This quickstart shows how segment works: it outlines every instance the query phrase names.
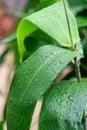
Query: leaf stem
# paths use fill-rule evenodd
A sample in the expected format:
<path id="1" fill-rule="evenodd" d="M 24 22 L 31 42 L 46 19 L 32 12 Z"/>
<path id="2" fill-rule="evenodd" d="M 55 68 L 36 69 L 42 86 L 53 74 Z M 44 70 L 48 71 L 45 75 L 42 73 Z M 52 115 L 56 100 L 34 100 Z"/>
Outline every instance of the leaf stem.
<path id="1" fill-rule="evenodd" d="M 65 11 L 66 18 L 68 26 L 69 33 L 71 42 L 72 49 L 74 50 L 74 46 L 72 36 L 71 28 L 69 20 L 68 13 L 66 6 L 66 4 L 65 0 L 63 0 L 63 3 Z"/>
<path id="2" fill-rule="evenodd" d="M 81 77 L 80 66 L 80 59 L 79 61 L 77 57 L 74 58 L 75 68 L 76 76 L 79 83 L 81 81 Z"/>

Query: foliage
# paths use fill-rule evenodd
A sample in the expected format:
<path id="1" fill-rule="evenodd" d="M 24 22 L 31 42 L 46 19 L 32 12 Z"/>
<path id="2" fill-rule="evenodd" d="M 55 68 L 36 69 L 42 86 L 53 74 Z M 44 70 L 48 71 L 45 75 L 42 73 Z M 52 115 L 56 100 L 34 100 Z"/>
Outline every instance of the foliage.
<path id="1" fill-rule="evenodd" d="M 84 110 L 85 103 L 87 100 L 87 79 L 81 82 L 82 83 L 77 83 L 77 81 L 70 80 L 68 81 L 63 81 L 55 85 L 45 94 L 41 111 L 40 115 L 39 124 L 39 130 L 44 130 L 48 129 L 48 130 L 52 129 L 58 130 L 56 129 L 63 130 L 68 130 L 66 129 L 73 130 L 82 130 L 82 124 L 81 124 L 83 112 Z"/>
<path id="2" fill-rule="evenodd" d="M 77 54 L 76 52 L 73 52 L 69 50 L 56 47 L 57 46 L 47 45 L 49 46 L 44 46 L 40 48 L 20 66 L 15 75 L 13 80 L 9 97 L 8 101 L 7 114 L 8 129 L 18 130 L 20 129 L 22 130 L 27 129 L 25 130 L 29 129 L 29 124 L 31 123 L 32 115 L 34 111 L 35 106 L 37 101 L 49 88 L 52 82 L 56 77 L 63 69 Z M 69 58 L 65 59 L 64 55 Z M 19 98 L 16 96 L 19 95 Z M 17 125 L 12 125 L 15 124 Z M 15 112 L 15 116 L 14 114 Z M 14 119 L 13 117 L 14 115 Z M 28 115 L 30 116 L 27 116 Z"/>
<path id="3" fill-rule="evenodd" d="M 65 46 L 71 47 L 74 48 L 74 44 L 78 42 L 79 42 L 79 38 L 77 28 L 75 19 L 71 13 L 68 9 L 67 7 L 65 12 L 65 10 L 64 6 L 63 1 L 59 1 L 58 4 L 55 4 L 49 7 L 37 12 L 38 13 L 35 13 L 23 19 L 20 24 L 18 28 L 18 44 L 20 55 L 20 57 L 21 59 L 25 50 L 23 44 L 24 39 L 25 37 L 39 29 L 46 33 L 51 37 L 57 41 L 58 42 Z M 21 29 L 24 28 L 23 30 Z M 58 16 L 58 20 L 57 18 Z M 26 27 L 27 25 L 27 29 Z M 63 34 L 63 38 L 62 36 Z"/>
<path id="4" fill-rule="evenodd" d="M 43 96 L 41 111 L 39 117 L 38 126 L 38 130 L 68 130 L 66 129 L 75 130 L 85 130 L 84 126 L 85 120 L 82 125 L 82 119 L 85 118 L 85 108 L 87 100 L 87 78 L 84 79 L 85 75 L 84 72 L 87 71 L 87 64 L 86 60 L 87 52 L 87 32 L 86 28 L 87 24 L 87 18 L 85 14 L 84 16 L 84 11 L 87 11 L 87 4 L 85 0 L 71 0 L 67 1 L 63 0 L 33 0 L 35 1 L 30 0 L 30 6 L 27 5 L 24 11 L 27 12 L 28 16 L 23 18 L 19 24 L 17 29 L 18 51 L 19 49 L 20 58 L 21 64 L 16 71 L 12 82 L 7 101 L 6 113 L 6 117 L 8 130 L 29 130 L 32 119 L 33 114 L 37 101 Z M 73 65 L 74 63 L 75 65 L 76 74 L 78 81 L 73 78 L 73 73 L 60 82 L 56 84 L 55 81 L 56 77 L 69 65 Z M 80 59 L 82 63 L 81 67 L 82 75 L 82 80 L 80 76 L 79 61 Z M 15 40 L 17 37 L 10 37 L 11 41 Z M 82 53 L 82 49 L 84 52 L 84 58 L 82 61 Z M 76 19 L 72 13 L 72 12 L 76 15 Z M 70 10 L 70 5 L 72 10 Z M 75 78 L 75 72 L 74 75 Z M 3 55 L 2 58 L 3 60 Z"/>
<path id="5" fill-rule="evenodd" d="M 0 130 L 3 130 L 3 121 L 0 121 Z"/>

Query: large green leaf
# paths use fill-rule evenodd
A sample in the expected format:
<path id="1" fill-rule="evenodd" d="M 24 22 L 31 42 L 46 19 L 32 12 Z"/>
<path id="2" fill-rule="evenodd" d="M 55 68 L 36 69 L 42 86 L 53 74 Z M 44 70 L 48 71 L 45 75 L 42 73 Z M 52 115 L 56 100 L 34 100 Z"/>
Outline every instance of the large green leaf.
<path id="1" fill-rule="evenodd" d="M 65 46 L 72 47 L 73 49 L 74 44 L 78 42 L 79 41 L 79 37 L 77 27 L 76 21 L 74 17 L 68 8 L 63 2 L 63 0 L 59 1 L 58 3 L 54 4 L 53 5 L 43 9 L 42 10 L 35 13 L 31 15 L 26 17 L 23 19 L 22 20 L 19 25 L 17 31 L 18 45 L 20 56 L 21 59 L 19 60 L 22 60 L 23 54 L 25 50 L 23 42 L 24 42 L 25 37 L 30 35 L 33 32 L 39 29 L 46 33 L 47 34 L 60 43 Z"/>
<path id="2" fill-rule="evenodd" d="M 37 101 L 43 93 L 47 91 L 52 82 L 56 77 L 65 67 L 77 54 L 77 52 L 76 51 L 72 51 L 54 46 L 50 45 L 48 45 L 46 46 L 40 47 L 34 54 L 21 64 L 17 71 L 16 72 L 12 82 L 8 98 L 7 105 L 6 115 L 7 121 L 8 130 L 29 130 L 30 125 L 35 106 Z"/>
<path id="3" fill-rule="evenodd" d="M 39 130 L 82 130 L 82 123 L 81 125 L 82 118 L 84 111 L 87 99 L 87 79 L 85 79 L 85 80 L 79 83 L 76 81 L 71 80 L 65 81 L 63 81 L 57 84 L 52 87 L 51 88 L 46 94 L 44 98 L 43 103 L 41 110 L 39 121 Z"/>

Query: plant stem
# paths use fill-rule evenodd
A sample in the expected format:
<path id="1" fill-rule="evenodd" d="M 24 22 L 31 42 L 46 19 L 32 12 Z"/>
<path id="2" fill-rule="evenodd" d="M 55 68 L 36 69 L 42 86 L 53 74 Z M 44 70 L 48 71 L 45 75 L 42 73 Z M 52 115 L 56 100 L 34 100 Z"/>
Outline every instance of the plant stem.
<path id="1" fill-rule="evenodd" d="M 80 66 L 80 59 L 79 61 L 77 57 L 74 58 L 75 66 L 75 68 L 76 76 L 79 83 L 81 81 L 81 77 Z"/>

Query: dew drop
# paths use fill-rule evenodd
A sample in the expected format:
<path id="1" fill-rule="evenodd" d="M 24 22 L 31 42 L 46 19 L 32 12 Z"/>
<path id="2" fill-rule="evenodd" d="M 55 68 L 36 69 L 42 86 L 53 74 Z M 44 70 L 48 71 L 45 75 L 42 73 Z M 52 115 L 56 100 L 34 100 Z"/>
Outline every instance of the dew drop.
<path id="1" fill-rule="evenodd" d="M 38 19 L 38 21 L 40 24 L 42 20 L 40 19 Z"/>
<path id="2" fill-rule="evenodd" d="M 43 13 L 42 16 L 43 17 L 46 15 Z"/>
<path id="3" fill-rule="evenodd" d="M 35 83 L 37 80 L 37 78 L 35 78 Z"/>
<path id="4" fill-rule="evenodd" d="M 63 64 L 63 61 L 61 60 L 59 60 L 59 63 Z"/>

